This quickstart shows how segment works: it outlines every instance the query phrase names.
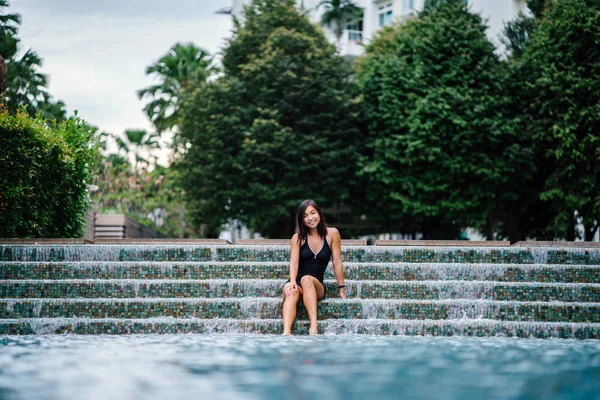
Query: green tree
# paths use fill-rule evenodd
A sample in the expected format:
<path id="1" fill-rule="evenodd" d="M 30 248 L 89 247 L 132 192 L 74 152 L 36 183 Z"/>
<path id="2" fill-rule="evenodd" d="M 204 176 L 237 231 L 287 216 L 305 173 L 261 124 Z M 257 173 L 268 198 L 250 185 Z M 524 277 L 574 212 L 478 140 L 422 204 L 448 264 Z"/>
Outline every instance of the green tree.
<path id="1" fill-rule="evenodd" d="M 315 7 L 319 10 L 322 6 L 325 10 L 321 17 L 321 24 L 332 27 L 339 47 L 341 42 L 341 38 L 343 34 L 345 24 L 349 18 L 356 18 L 362 15 L 362 9 L 355 4 L 352 0 L 323 0 Z"/>
<path id="2" fill-rule="evenodd" d="M 528 111 L 531 103 L 538 94 L 533 90 L 523 90 L 529 80 L 535 79 L 538 73 L 537 68 L 523 59 L 523 54 L 542 16 L 547 0 L 529 0 L 527 4 L 529 9 L 528 13 L 520 13 L 515 20 L 508 22 L 505 27 L 503 41 L 506 47 L 507 56 L 503 61 L 503 68 L 506 75 L 504 86 L 505 92 L 511 100 L 506 107 L 519 135 L 522 157 L 531 159 L 529 164 L 519 170 L 508 182 L 509 186 L 498 195 L 500 207 L 498 215 L 499 223 L 497 234 L 500 237 L 507 237 L 512 241 L 534 238 L 542 240 L 552 240 L 557 237 L 556 233 L 565 229 L 558 228 L 555 213 L 550 203 L 541 199 L 540 194 L 543 190 L 551 167 L 545 154 L 546 150 L 533 140 L 535 123 L 534 118 Z"/>
<path id="3" fill-rule="evenodd" d="M 143 224 L 152 227 L 167 237 L 196 237 L 200 234 L 188 222 L 188 213 L 185 206 L 184 195 L 180 182 L 179 170 L 175 166 L 165 167 L 158 165 L 150 170 L 143 167 L 136 170 L 126 159 L 117 154 L 109 154 L 98 169 L 99 173 L 96 178 L 97 188 L 93 196 L 97 211 L 101 213 L 123 213 Z"/>
<path id="4" fill-rule="evenodd" d="M 46 90 L 47 82 L 47 77 L 38 71 L 42 64 L 42 59 L 31 49 L 27 51 L 18 59 L 17 55 L 20 41 L 17 35 L 21 19 L 20 14 L 0 14 L 0 68 L 2 75 L 2 94 L 6 105 L 11 113 L 15 114 L 18 108 L 26 105 L 31 116 L 36 113 L 38 104 L 47 101 L 49 96 Z M 0 0 L 0 13 L 9 6 L 8 1 Z"/>
<path id="5" fill-rule="evenodd" d="M 67 112 L 66 108 L 65 103 L 59 100 L 55 102 L 49 97 L 48 101 L 40 103 L 38 111 L 43 119 L 50 121 L 61 122 L 67 119 Z"/>
<path id="6" fill-rule="evenodd" d="M 521 62 L 534 72 L 527 75 L 525 87 L 536 95 L 532 97 L 525 114 L 531 121 L 530 127 L 534 133 L 534 146 L 545 150 L 546 165 L 550 166 L 541 198 L 551 203 L 556 213 L 558 227 L 567 226 L 566 231 L 555 231 L 555 237 L 565 237 L 569 240 L 575 240 L 575 212 L 581 218 L 584 226 L 584 240 L 591 240 L 598 229 L 600 221 L 600 139 L 598 133 L 600 129 L 600 3 L 594 0 L 563 0 L 548 3 L 524 50 Z"/>
<path id="7" fill-rule="evenodd" d="M 36 52 L 31 49 L 27 50 L 19 59 L 18 55 L 20 40 L 17 36 L 19 26 L 21 22 L 20 14 L 0 14 L 0 96 L 7 109 L 14 115 L 20 107 L 25 106 L 29 115 L 33 117 L 40 111 L 42 117 L 50 121 L 61 122 L 67 120 L 63 102 L 59 101 L 55 102 L 47 91 L 48 77 L 39 71 L 42 65 L 42 60 Z M 8 6 L 8 1 L 0 0 L 0 12 Z"/>
<path id="8" fill-rule="evenodd" d="M 7 64 L 6 85 L 5 96 L 7 100 L 7 107 L 10 112 L 15 114 L 18 108 L 22 106 L 26 106 L 29 114 L 34 115 L 39 109 L 41 104 L 46 103 L 51 100 L 46 88 L 48 81 L 47 76 L 39 71 L 42 65 L 42 60 L 34 51 L 30 49 L 19 58 L 14 57 L 8 60 Z"/>
<path id="9" fill-rule="evenodd" d="M 471 12 L 463 0 L 428 0 L 417 17 L 382 30 L 367 48 L 366 56 L 358 62 L 358 77 L 364 97 L 369 128 L 369 145 L 371 153 L 363 161 L 362 175 L 369 181 L 367 188 L 369 202 L 382 221 L 408 232 L 421 231 L 426 238 L 457 238 L 461 228 L 468 226 L 482 227 L 488 239 L 492 239 L 498 219 L 499 195 L 510 186 L 510 178 L 521 168 L 527 168 L 530 158 L 523 150 L 510 118 L 506 114 L 506 105 L 511 101 L 503 91 L 504 75 L 493 45 L 485 35 L 486 27 L 479 15 Z"/>
<path id="10" fill-rule="evenodd" d="M 148 157 L 154 157 L 154 161 L 156 161 L 156 156 L 152 154 L 152 151 L 160 149 L 160 144 L 158 141 L 158 136 L 153 133 L 149 133 L 145 130 L 135 129 L 129 129 L 124 132 L 124 138 L 114 136 L 121 154 L 122 152 L 127 160 L 133 158 L 133 166 L 134 170 L 138 170 L 138 166 L 148 167 L 152 164 L 151 160 L 145 157 L 145 153 L 148 153 Z"/>
<path id="11" fill-rule="evenodd" d="M 0 0 L 0 27 L 0 96 L 4 96 L 7 69 L 6 62 L 7 59 L 14 56 L 17 52 L 17 42 L 16 35 L 18 31 L 18 27 L 21 22 L 21 18 L 19 14 L 2 14 L 3 10 L 9 6 L 8 1 L 6 0 Z"/>
<path id="12" fill-rule="evenodd" d="M 501 40 L 506 47 L 509 55 L 514 58 L 520 58 L 533 32 L 544 12 L 550 0 L 527 0 L 526 2 L 529 13 L 524 13 L 520 12 L 515 19 L 506 23 Z"/>
<path id="13" fill-rule="evenodd" d="M 290 237 L 295 228 L 294 215 L 299 202 L 310 197 L 328 206 L 349 199 L 350 189 L 354 183 L 356 154 L 362 140 L 355 124 L 356 112 L 352 97 L 352 82 L 348 79 L 350 71 L 320 30 L 296 9 L 294 0 L 254 0 L 245 10 L 244 24 L 237 23 L 231 40 L 223 55 L 224 75 L 215 81 L 198 86 L 184 105 L 182 133 L 191 145 L 185 156 L 183 180 L 190 207 L 196 220 L 217 226 L 228 218 L 239 218 L 251 228 L 269 237 Z"/>
<path id="14" fill-rule="evenodd" d="M 179 123 L 179 111 L 184 91 L 198 82 L 205 82 L 214 70 L 211 66 L 212 60 L 208 52 L 191 43 L 187 44 L 177 43 L 163 56 L 155 63 L 147 67 L 145 75 L 154 75 L 159 80 L 158 84 L 139 90 L 138 95 L 140 99 L 150 98 L 150 102 L 145 105 L 144 110 L 155 126 L 159 134 L 165 131 L 174 129 Z"/>
<path id="15" fill-rule="evenodd" d="M 147 226 L 151 226 L 164 236 L 181 238 L 198 237 L 201 232 L 188 223 L 189 218 L 181 184 L 180 171 L 175 163 L 166 168 L 156 163 L 156 157 L 152 155 L 153 150 L 159 149 L 158 135 L 142 130 L 126 130 L 123 138 L 97 131 L 96 139 L 102 146 L 103 157 L 94 168 L 97 172 L 94 182 L 95 189 L 92 196 L 96 211 L 102 213 L 123 213 Z M 111 137 L 116 140 L 119 152 L 107 154 L 107 140 Z"/>

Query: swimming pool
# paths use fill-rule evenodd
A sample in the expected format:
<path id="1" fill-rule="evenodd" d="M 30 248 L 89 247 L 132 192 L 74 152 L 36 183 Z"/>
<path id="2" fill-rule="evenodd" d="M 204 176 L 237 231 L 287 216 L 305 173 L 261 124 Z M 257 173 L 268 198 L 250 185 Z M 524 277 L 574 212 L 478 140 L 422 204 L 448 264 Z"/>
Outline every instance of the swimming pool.
<path id="1" fill-rule="evenodd" d="M 272 335 L 190 335 L 79 336 L 75 335 L 8 336 L 0 337 L 0 399 L 305 399 L 500 399 L 600 399 L 600 341 L 588 340 L 442 337 L 393 337 L 358 335 L 323 335 L 316 337 L 284 337 Z"/>

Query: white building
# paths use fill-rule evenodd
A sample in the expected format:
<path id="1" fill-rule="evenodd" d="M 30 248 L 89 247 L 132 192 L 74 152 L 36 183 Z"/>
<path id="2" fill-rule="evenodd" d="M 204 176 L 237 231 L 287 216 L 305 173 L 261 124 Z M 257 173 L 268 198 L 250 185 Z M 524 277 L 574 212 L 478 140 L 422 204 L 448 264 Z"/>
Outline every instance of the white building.
<path id="1" fill-rule="evenodd" d="M 363 14 L 361 18 L 348 20 L 340 44 L 340 51 L 342 55 L 360 55 L 364 53 L 363 43 L 368 43 L 376 32 L 383 26 L 388 25 L 397 20 L 403 20 L 422 8 L 425 0 L 354 0 L 355 4 L 363 9 Z M 515 18 L 520 11 L 525 12 L 526 8 L 525 0 L 468 0 L 471 10 L 480 13 L 487 22 L 489 28 L 487 32 L 488 36 L 497 46 L 501 46 L 499 38 L 506 22 Z M 298 4 L 303 3 L 304 8 L 308 11 L 311 21 L 318 23 L 324 11 L 323 7 L 316 9 L 321 0 L 298 0 Z M 240 18 L 243 5 L 250 3 L 250 0 L 233 0 L 232 7 L 221 11 L 230 13 Z M 326 35 L 333 42 L 337 41 L 332 30 L 325 28 Z"/>

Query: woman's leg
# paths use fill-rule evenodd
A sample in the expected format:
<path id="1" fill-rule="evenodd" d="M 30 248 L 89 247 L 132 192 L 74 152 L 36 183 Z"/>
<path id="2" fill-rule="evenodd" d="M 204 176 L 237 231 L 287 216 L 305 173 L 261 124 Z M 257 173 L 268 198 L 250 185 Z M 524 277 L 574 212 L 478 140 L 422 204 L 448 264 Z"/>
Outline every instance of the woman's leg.
<path id="1" fill-rule="evenodd" d="M 316 278 L 306 275 L 301 278 L 301 283 L 303 291 L 302 300 L 304 305 L 307 310 L 309 316 L 310 324 L 309 334 L 313 335 L 318 333 L 317 310 L 317 301 L 324 297 L 324 287 Z"/>
<path id="2" fill-rule="evenodd" d="M 283 306 L 283 315 L 284 335 L 291 335 L 292 326 L 296 317 L 297 304 L 303 292 L 302 288 L 299 285 L 297 290 L 293 290 L 290 283 L 287 283 L 283 289 L 283 297 L 284 301 Z"/>

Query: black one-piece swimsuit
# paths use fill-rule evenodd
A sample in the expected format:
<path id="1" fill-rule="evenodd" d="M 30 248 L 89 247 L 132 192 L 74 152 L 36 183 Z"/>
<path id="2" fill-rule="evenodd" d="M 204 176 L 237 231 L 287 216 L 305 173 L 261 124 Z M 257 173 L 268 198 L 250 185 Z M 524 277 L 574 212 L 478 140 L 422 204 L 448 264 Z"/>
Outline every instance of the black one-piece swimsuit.
<path id="1" fill-rule="evenodd" d="M 308 244 L 308 239 L 306 236 L 304 243 L 300 249 L 298 270 L 298 274 L 296 280 L 297 285 L 301 287 L 301 283 L 300 282 L 302 277 L 307 275 L 315 277 L 322 284 L 325 290 L 325 285 L 323 284 L 324 274 L 332 255 L 332 251 L 328 244 L 326 237 L 323 237 L 323 245 L 319 252 L 315 254 Z M 289 278 L 286 283 L 290 282 Z"/>

